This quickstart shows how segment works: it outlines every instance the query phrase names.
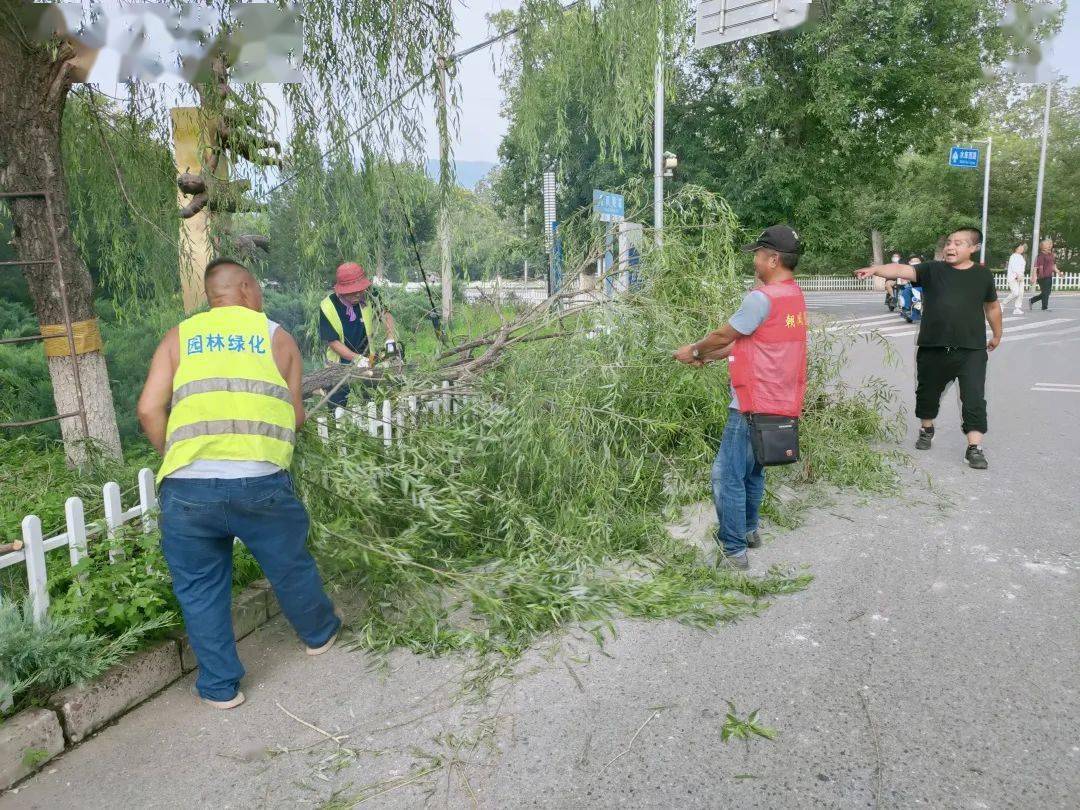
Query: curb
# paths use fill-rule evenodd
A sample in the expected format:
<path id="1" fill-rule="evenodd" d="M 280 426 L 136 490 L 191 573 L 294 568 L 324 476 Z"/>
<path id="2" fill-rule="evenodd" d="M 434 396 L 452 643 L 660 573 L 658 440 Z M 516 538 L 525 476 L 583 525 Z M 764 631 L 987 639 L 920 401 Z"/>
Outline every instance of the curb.
<path id="1" fill-rule="evenodd" d="M 91 682 L 68 687 L 53 695 L 47 702 L 47 708 L 29 708 L 0 722 L 0 795 L 30 776 L 55 757 L 78 744 L 195 669 L 195 658 L 185 635 L 180 635 L 138 652 Z M 263 578 L 251 584 L 233 599 L 232 614 L 237 642 L 281 612 L 268 582 Z"/>

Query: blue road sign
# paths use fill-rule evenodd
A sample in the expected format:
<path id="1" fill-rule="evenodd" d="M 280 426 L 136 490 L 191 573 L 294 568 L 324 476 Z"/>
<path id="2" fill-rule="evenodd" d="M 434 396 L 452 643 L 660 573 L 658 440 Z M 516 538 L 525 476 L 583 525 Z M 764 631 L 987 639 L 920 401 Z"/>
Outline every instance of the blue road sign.
<path id="1" fill-rule="evenodd" d="M 593 203 L 594 211 L 601 221 L 612 221 L 621 220 L 624 216 L 624 197 L 620 194 L 594 189 L 593 194 Z"/>
<path id="2" fill-rule="evenodd" d="M 952 146 L 950 153 L 949 163 L 950 167 L 963 168 L 977 168 L 979 164 L 980 154 L 980 149 L 973 147 Z"/>

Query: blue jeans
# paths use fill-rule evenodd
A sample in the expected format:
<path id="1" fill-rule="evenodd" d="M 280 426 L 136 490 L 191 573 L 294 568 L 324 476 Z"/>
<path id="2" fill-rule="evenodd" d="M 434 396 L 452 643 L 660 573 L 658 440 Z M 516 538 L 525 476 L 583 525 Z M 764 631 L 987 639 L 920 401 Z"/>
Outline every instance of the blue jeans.
<path id="1" fill-rule="evenodd" d="M 245 671 L 237 653 L 231 613 L 232 563 L 234 536 L 240 539 L 254 555 L 272 586 L 283 612 L 305 644 L 312 647 L 324 645 L 341 625 L 326 594 L 315 562 L 305 545 L 310 521 L 304 506 L 295 496 L 289 474 L 282 472 L 262 477 L 234 479 L 165 479 L 160 490 L 162 548 L 172 576 L 174 592 L 180 604 L 189 639 L 200 666 L 196 686 L 200 695 L 210 700 L 228 700 L 235 696 Z"/>
<path id="2" fill-rule="evenodd" d="M 750 440 L 750 429 L 745 416 L 736 410 L 730 410 L 719 450 L 713 464 L 711 473 L 713 498 L 718 520 L 717 539 L 726 555 L 745 553 L 747 546 L 746 535 L 758 529 L 760 509 L 765 489 L 764 468 L 756 462 Z"/>

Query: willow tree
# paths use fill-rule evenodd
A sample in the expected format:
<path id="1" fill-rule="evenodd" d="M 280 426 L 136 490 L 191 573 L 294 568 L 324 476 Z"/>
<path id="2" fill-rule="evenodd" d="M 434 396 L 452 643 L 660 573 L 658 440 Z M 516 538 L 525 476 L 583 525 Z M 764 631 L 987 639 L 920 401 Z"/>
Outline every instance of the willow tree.
<path id="1" fill-rule="evenodd" d="M 19 261 L 37 261 L 53 257 L 51 227 L 55 227 L 70 316 L 91 336 L 77 360 L 89 437 L 110 454 L 120 455 L 120 442 L 105 361 L 97 331 L 91 277 L 75 243 L 68 220 L 68 192 L 61 155 L 62 120 L 67 96 L 75 78 L 77 49 L 69 42 L 58 39 L 41 44 L 28 37 L 10 8 L 0 15 L 0 191 L 44 191 L 50 198 L 54 220 L 50 224 L 42 199 L 18 197 L 9 203 L 14 229 L 13 245 Z M 63 302 L 53 264 L 27 265 L 24 272 L 41 329 L 64 323 Z M 78 410 L 76 372 L 70 355 L 47 358 L 57 411 L 62 414 Z M 62 435 L 71 461 L 84 461 L 86 449 L 78 420 L 61 420 Z"/>
<path id="2" fill-rule="evenodd" d="M 450 0 L 428 3 L 372 2 L 368 0 L 311 0 L 298 9 L 304 27 L 303 82 L 284 88 L 295 142 L 332 145 L 338 153 L 353 154 L 355 125 L 373 122 L 393 130 L 398 141 L 414 145 L 420 143 L 420 116 L 414 104 L 386 104 L 431 75 L 438 43 L 454 40 Z M 68 220 L 70 202 L 61 153 L 62 124 L 69 91 L 83 77 L 78 60 L 86 51 L 74 38 L 58 35 L 42 42 L 24 29 L 17 0 L 0 0 L 0 190 L 43 190 L 50 195 L 71 316 L 89 332 L 96 330 L 93 283 Z M 87 412 L 90 438 L 114 455 L 121 451 L 106 365 L 99 344 L 92 340 L 77 360 Z M 9 203 L 14 229 L 13 247 L 19 260 L 39 260 L 53 253 L 49 225 L 39 201 L 23 198 Z M 54 266 L 29 264 L 24 271 L 40 324 L 62 324 L 61 303 Z M 57 410 L 62 413 L 75 411 L 75 371 L 69 356 L 48 359 Z M 77 462 L 86 457 L 80 427 L 66 419 L 61 430 L 70 459 Z M 250 107 L 252 130 L 261 130 L 277 111 L 263 102 Z M 231 25 L 232 0 L 216 0 L 212 4 L 224 26 Z M 303 175 L 304 165 L 286 161 L 287 178 Z M 251 86 L 237 88 L 242 97 L 266 99 Z M 154 95 L 147 87 L 132 86 L 131 93 Z M 104 268 L 103 275 L 123 271 L 119 268 Z M 300 239 L 307 239 L 307 228 L 298 228 Z M 91 4 L 84 4 L 84 16 L 90 13 Z M 306 211 L 296 212 L 304 223 Z"/>
<path id="3" fill-rule="evenodd" d="M 598 179 L 618 186 L 627 177 L 645 170 L 651 148 L 655 65 L 662 58 L 669 79 L 678 56 L 684 52 L 692 4 L 687 0 L 609 0 L 565 6 L 551 0 L 525 0 L 518 13 L 502 12 L 492 18 L 497 27 L 518 32 L 507 51 L 502 74 L 509 128 L 500 150 L 505 166 L 495 188 L 500 199 L 519 211 L 522 204 L 538 205 L 537 179 L 540 172 L 554 167 L 561 181 L 560 203 L 575 207 L 591 197 L 591 183 Z M 585 165 L 604 166 L 603 177 L 583 176 Z"/>

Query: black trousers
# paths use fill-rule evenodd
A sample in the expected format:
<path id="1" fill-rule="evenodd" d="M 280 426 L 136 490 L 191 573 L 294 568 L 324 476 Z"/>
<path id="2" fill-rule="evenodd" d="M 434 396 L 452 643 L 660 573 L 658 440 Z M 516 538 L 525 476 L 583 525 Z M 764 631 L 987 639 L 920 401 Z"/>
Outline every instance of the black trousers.
<path id="1" fill-rule="evenodd" d="M 988 429 L 985 395 L 985 383 L 987 363 L 987 349 L 976 349 L 933 347 L 919 347 L 917 354 L 916 416 L 920 419 L 935 419 L 938 415 L 941 397 L 948 385 L 954 380 L 958 382 L 962 411 L 962 429 L 964 433 L 975 431 L 986 433 Z"/>
<path id="2" fill-rule="evenodd" d="M 1049 299 L 1053 286 L 1053 276 L 1036 279 L 1040 289 L 1039 293 L 1029 300 L 1033 307 L 1036 301 L 1042 300 L 1042 310 L 1047 310 Z"/>

